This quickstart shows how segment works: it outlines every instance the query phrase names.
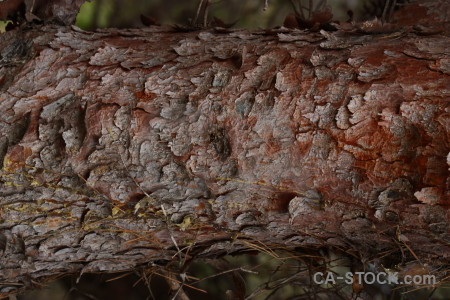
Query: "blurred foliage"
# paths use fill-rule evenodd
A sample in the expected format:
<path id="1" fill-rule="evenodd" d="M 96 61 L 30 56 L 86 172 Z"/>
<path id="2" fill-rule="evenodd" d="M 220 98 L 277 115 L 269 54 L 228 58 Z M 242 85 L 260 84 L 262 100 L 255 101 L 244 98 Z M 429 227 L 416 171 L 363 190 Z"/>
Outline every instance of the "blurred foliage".
<path id="1" fill-rule="evenodd" d="M 208 12 L 208 23 L 214 18 L 218 18 L 228 24 L 234 24 L 234 28 L 246 28 L 250 29 L 271 28 L 282 25 L 284 20 L 287 15 L 294 12 L 292 3 L 303 7 L 304 11 L 308 11 L 310 6 L 317 7 L 321 2 L 325 2 L 331 9 L 334 16 L 333 20 L 343 21 L 348 19 L 348 10 L 354 12 L 356 17 L 371 18 L 381 11 L 385 0 L 268 0 L 266 8 L 264 0 L 211 0 Z M 109 27 L 116 28 L 144 27 L 140 19 L 141 15 L 155 19 L 158 24 L 187 25 L 194 19 L 200 0 L 185 1 L 181 0 L 95 0 L 91 2 L 85 2 L 81 8 L 76 21 L 76 26 L 86 30 Z M 0 32 L 4 32 L 5 22 L 0 21 Z M 202 20 L 202 14 L 198 18 Z"/>
<path id="2" fill-rule="evenodd" d="M 1 21 L 0 22 L 0 33 L 4 33 L 5 31 L 6 25 L 7 27 L 7 22 Z"/>
<path id="3" fill-rule="evenodd" d="M 92 2 L 86 2 L 81 8 L 76 25 L 84 29 L 92 29 L 100 27 L 113 27 L 117 28 L 136 27 L 142 27 L 140 20 L 140 14 L 154 18 L 161 24 L 174 24 L 187 25 L 194 17 L 200 0 L 191 1 L 173 0 L 96 0 Z M 310 4 L 314 7 L 322 0 L 269 0 L 265 10 L 265 0 L 211 0 L 208 16 L 209 21 L 214 17 L 221 19 L 226 23 L 236 23 L 234 27 L 251 29 L 262 28 L 270 28 L 282 25 L 285 18 L 289 13 L 293 13 L 292 2 L 300 4 L 307 10 Z M 367 0 L 328 0 L 327 4 L 332 8 L 335 20 L 347 20 L 347 10 L 360 11 Z"/>
<path id="4" fill-rule="evenodd" d="M 346 299 L 356 299 L 356 295 L 353 290 L 351 285 L 339 282 L 334 285 L 328 284 L 315 284 L 312 280 L 312 274 L 319 271 L 323 273 L 327 270 L 341 276 L 349 269 L 348 258 L 342 257 L 329 261 L 329 257 L 316 255 L 306 248 L 297 252 L 276 251 L 270 250 L 259 252 L 251 251 L 238 255 L 228 255 L 216 260 L 206 259 L 196 259 L 189 263 L 184 273 L 187 279 L 183 288 L 189 299 L 202 300 L 224 300 L 229 299 L 229 292 L 233 291 L 235 295 L 231 299 L 240 299 L 236 295 L 240 293 L 247 299 L 255 300 L 302 299 L 319 299 L 323 300 Z M 169 279 L 164 275 L 164 270 L 171 270 L 176 275 L 179 262 L 173 261 L 164 266 L 153 267 L 149 264 L 148 268 L 142 268 L 127 272 L 112 274 L 88 274 L 68 276 L 52 282 L 44 288 L 18 296 L 18 300 L 87 300 L 91 299 L 106 300 L 124 299 L 135 300 L 145 299 L 170 300 L 175 298 L 166 280 L 172 280 L 183 281 L 182 277 L 178 274 L 175 279 Z M 390 299 L 413 300 L 418 299 L 441 300 L 448 299 L 448 292 L 449 284 L 443 284 L 438 288 L 423 286 L 391 286 L 387 290 L 378 285 L 365 286 L 371 290 L 372 299 Z M 241 284 L 234 277 L 238 274 Z M 331 264 L 335 266 L 330 270 Z"/>

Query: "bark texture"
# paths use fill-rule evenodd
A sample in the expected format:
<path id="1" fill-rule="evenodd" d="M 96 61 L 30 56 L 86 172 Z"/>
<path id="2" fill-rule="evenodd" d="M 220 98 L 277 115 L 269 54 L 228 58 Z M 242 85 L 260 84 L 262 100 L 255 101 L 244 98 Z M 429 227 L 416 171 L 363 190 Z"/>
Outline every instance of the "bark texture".
<path id="1" fill-rule="evenodd" d="M 51 25 L 1 35 L 0 155 L 2 163 L 0 192 L 0 295 L 15 292 L 58 274 L 127 270 L 150 263 L 190 258 L 213 257 L 240 251 L 259 241 L 272 248 L 336 247 L 366 262 L 390 252 L 434 266 L 449 265 L 449 130 L 450 56 L 448 31 L 421 36 L 415 31 L 366 34 L 289 31 L 210 31 L 177 33 L 166 27 L 137 30 L 104 30 L 95 33 Z"/>

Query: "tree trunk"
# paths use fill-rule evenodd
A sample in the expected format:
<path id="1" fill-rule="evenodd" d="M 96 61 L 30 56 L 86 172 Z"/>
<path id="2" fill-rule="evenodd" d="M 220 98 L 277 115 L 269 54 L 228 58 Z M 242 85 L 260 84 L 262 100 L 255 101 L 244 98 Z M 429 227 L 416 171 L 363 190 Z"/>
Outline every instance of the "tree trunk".
<path id="1" fill-rule="evenodd" d="M 0 156 L 2 163 L 0 187 L 0 296 L 18 292 L 59 274 L 122 271 L 156 262 L 160 266 L 172 260 L 188 261 L 201 258 L 212 258 L 257 247 L 288 250 L 328 248 L 338 249 L 365 263 L 382 257 L 384 252 L 397 263 L 414 260 L 433 268 L 449 269 L 449 133 L 450 41 L 448 31 L 422 33 L 414 30 L 372 34 L 271 30 L 255 32 L 215 30 L 179 33 L 168 27 L 128 30 L 104 30 L 94 33 L 72 28 L 49 25 L 1 34 Z"/>

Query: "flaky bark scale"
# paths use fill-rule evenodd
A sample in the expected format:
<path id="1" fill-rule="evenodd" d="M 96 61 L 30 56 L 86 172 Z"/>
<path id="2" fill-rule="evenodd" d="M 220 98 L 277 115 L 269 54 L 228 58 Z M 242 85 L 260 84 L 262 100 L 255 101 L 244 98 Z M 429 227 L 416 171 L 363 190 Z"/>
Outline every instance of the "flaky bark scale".
<path id="1" fill-rule="evenodd" d="M 362 35 L 285 31 L 260 32 L 233 31 L 225 35 L 214 30 L 178 34 L 165 27 L 137 30 L 105 30 L 95 33 L 60 27 L 46 26 L 17 35 L 13 31 L 2 35 L 0 143 L 3 165 L 0 190 L 0 237 L 5 241 L 0 267 L 1 293 L 11 292 L 16 288 L 59 273 L 124 270 L 155 260 L 170 259 L 181 248 L 191 244 L 189 256 L 212 257 L 246 248 L 236 237 L 287 247 L 336 247 L 365 259 L 375 258 L 383 250 L 410 249 L 422 262 L 434 265 L 448 264 L 450 253 L 448 242 L 449 198 L 449 66 L 448 33 L 419 37 L 415 33 Z"/>

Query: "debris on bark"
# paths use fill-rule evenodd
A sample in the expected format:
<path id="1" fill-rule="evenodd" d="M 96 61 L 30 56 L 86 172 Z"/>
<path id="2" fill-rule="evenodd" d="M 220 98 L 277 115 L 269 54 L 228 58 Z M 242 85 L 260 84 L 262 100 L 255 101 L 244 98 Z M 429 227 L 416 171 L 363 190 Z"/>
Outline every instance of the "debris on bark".
<path id="1" fill-rule="evenodd" d="M 420 36 L 412 31 L 393 36 L 389 34 L 353 35 L 341 31 L 310 33 L 298 30 L 273 34 L 262 31 L 231 30 L 227 35 L 212 30 L 177 34 L 169 27 L 163 26 L 134 30 L 100 30 L 94 33 L 78 29 L 48 25 L 19 33 L 10 31 L 0 36 L 2 60 L 0 71 L 0 151 L 2 166 L 0 181 L 0 294 L 6 295 L 60 273 L 108 272 L 133 269 L 150 261 L 210 257 L 242 251 L 246 244 L 236 242 L 236 238 L 292 249 L 298 247 L 337 248 L 363 261 L 392 259 L 392 255 L 432 266 L 448 266 L 450 254 L 448 241 L 449 219 L 449 113 L 450 59 L 448 31 L 439 35 Z M 379 253 L 392 253 L 384 258 Z"/>

